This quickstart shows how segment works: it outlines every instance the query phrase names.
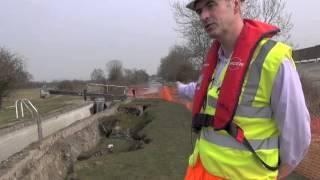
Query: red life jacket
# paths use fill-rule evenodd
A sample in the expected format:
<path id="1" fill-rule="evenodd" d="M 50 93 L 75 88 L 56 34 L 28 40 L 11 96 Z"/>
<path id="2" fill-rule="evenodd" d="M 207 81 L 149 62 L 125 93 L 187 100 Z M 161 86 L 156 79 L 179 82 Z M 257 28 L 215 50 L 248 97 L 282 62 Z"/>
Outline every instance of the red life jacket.
<path id="1" fill-rule="evenodd" d="M 245 19 L 243 28 L 238 38 L 226 73 L 220 90 L 213 122 L 212 127 L 216 130 L 226 129 L 232 121 L 236 110 L 245 76 L 254 52 L 257 46 L 262 39 L 266 37 L 271 37 L 280 31 L 277 27 L 257 21 Z M 200 112 L 207 94 L 208 87 L 212 77 L 213 72 L 216 67 L 218 58 L 218 50 L 221 44 L 217 41 L 214 41 L 207 55 L 207 59 L 202 69 L 202 79 L 199 87 L 196 88 L 192 111 L 193 119 L 194 120 L 197 114 Z"/>

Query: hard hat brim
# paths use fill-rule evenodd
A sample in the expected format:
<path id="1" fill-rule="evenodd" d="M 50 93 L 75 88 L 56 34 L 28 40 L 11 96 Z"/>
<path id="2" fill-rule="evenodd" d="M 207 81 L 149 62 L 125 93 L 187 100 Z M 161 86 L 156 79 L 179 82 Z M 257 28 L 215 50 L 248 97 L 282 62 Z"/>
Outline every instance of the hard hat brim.
<path id="1" fill-rule="evenodd" d="M 195 7 L 196 1 L 197 1 L 199 0 L 195 0 L 191 1 L 190 3 L 188 3 L 186 7 L 191 10 L 195 11 Z M 243 2 L 246 0 L 241 0 L 239 1 Z"/>
<path id="2" fill-rule="evenodd" d="M 191 10 L 195 11 L 195 4 L 196 0 L 193 0 L 195 1 L 190 1 L 192 2 L 188 3 L 186 7 Z"/>

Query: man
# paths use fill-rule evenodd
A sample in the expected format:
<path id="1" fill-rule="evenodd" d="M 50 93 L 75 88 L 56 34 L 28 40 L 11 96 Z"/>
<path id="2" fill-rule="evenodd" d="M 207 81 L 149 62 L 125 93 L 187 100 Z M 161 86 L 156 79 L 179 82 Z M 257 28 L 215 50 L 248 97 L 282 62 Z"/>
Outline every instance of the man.
<path id="1" fill-rule="evenodd" d="M 191 83 L 187 85 L 178 82 L 178 89 L 179 93 L 193 98 L 193 116 L 192 127 L 195 132 L 199 133 L 199 137 L 196 142 L 193 154 L 189 157 L 189 165 L 185 179 L 189 180 L 216 179 L 274 179 L 286 176 L 294 169 L 303 158 L 306 153 L 310 143 L 310 117 L 306 105 L 299 78 L 292 57 L 292 50 L 288 45 L 270 39 L 279 32 L 279 28 L 260 22 L 241 18 L 241 6 L 244 0 L 196 0 L 191 2 L 186 6 L 197 13 L 208 35 L 215 40 L 208 52 L 207 59 L 202 69 L 202 73 L 197 84 Z"/>
<path id="2" fill-rule="evenodd" d="M 132 94 L 135 99 L 136 96 L 136 92 L 134 88 L 132 90 Z"/>

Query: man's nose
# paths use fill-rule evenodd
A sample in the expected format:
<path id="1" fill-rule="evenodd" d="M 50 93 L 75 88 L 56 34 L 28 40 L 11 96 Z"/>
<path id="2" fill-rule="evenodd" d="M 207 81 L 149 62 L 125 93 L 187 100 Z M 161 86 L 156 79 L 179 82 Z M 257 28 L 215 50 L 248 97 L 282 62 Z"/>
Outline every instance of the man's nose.
<path id="1" fill-rule="evenodd" d="M 200 15 L 200 20 L 203 22 L 207 21 L 207 19 L 208 19 L 210 15 L 209 16 L 209 11 L 205 9 L 203 9 Z"/>

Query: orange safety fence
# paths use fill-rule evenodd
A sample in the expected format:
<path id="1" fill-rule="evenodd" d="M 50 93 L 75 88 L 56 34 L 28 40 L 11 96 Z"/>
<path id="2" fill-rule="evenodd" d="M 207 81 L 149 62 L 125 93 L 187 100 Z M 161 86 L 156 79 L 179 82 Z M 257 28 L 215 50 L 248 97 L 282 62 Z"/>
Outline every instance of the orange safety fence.
<path id="1" fill-rule="evenodd" d="M 169 88 L 170 87 L 164 86 L 160 91 L 160 97 L 165 100 L 170 102 L 174 102 L 174 100 L 172 96 L 172 94 Z"/>
<path id="2" fill-rule="evenodd" d="M 188 109 L 191 111 L 192 109 L 192 102 L 184 98 L 180 97 L 177 91 L 177 89 L 172 87 L 170 88 L 166 86 L 165 86 L 160 90 L 160 94 L 161 98 L 167 101 L 177 103 L 182 104 Z"/>
<path id="3" fill-rule="evenodd" d="M 182 104 L 188 109 L 191 111 L 192 109 L 192 103 L 191 101 L 181 97 L 179 95 L 176 88 L 174 87 L 163 86 L 159 88 L 156 92 L 151 92 L 151 94 L 145 86 L 130 86 L 129 88 L 130 90 L 129 90 L 127 95 L 130 97 L 133 97 L 133 93 L 132 95 L 131 89 L 135 89 L 136 98 L 151 99 L 162 99 L 166 101 L 175 103 Z"/>
<path id="4" fill-rule="evenodd" d="M 312 134 L 313 134 L 320 137 L 320 117 L 311 117 L 311 130 Z"/>

